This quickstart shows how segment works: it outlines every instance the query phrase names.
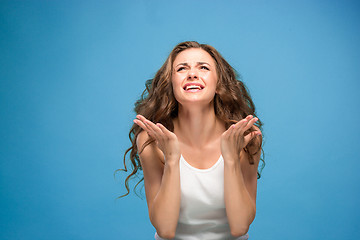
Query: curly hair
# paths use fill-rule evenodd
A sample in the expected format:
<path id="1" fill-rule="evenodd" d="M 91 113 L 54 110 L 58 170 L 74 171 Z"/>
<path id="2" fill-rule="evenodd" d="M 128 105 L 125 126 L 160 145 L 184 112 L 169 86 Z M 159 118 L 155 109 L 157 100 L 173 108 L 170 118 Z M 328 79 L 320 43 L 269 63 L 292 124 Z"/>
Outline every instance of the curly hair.
<path id="1" fill-rule="evenodd" d="M 187 49 L 194 48 L 199 48 L 205 50 L 214 59 L 218 78 L 214 100 L 214 108 L 216 116 L 220 119 L 225 122 L 226 129 L 231 125 L 239 121 L 249 115 L 256 117 L 255 107 L 248 90 L 237 73 L 215 48 L 206 44 L 200 44 L 195 41 L 187 41 L 177 44 L 162 66 L 157 72 L 154 78 L 146 81 L 145 85 L 146 87 L 141 96 L 135 103 L 135 112 L 142 115 L 146 118 L 155 123 L 162 123 L 169 131 L 174 131 L 173 119 L 177 117 L 178 111 L 178 105 L 173 92 L 171 79 L 173 70 L 172 64 L 179 53 Z M 145 147 L 155 140 L 150 138 L 143 146 L 137 146 L 136 141 L 139 134 L 142 130 L 137 124 L 133 124 L 129 133 L 129 138 L 131 142 L 131 147 L 125 152 L 123 160 L 124 164 L 124 169 L 115 170 L 128 172 L 126 163 L 127 155 L 129 154 L 132 170 L 125 180 L 126 193 L 120 197 L 126 196 L 130 193 L 129 184 L 129 180 L 134 177 L 142 170 L 139 155 Z M 249 157 L 249 163 L 254 164 L 253 156 L 262 150 L 262 137 L 260 143 L 254 141 L 254 138 L 244 149 Z M 263 125 L 259 118 L 255 125 L 261 130 Z M 257 175 L 259 180 L 261 171 L 265 165 L 265 161 L 261 158 L 263 163 Z M 142 177 L 133 189 L 135 189 L 143 179 Z M 249 132 L 256 131 L 254 127 L 247 131 Z"/>

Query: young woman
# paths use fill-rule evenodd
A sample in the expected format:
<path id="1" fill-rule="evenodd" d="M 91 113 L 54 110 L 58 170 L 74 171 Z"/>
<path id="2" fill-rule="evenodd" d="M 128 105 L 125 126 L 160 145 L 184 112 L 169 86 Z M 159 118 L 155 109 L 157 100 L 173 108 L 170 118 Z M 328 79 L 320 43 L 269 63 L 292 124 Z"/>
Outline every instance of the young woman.
<path id="1" fill-rule="evenodd" d="M 213 47 L 192 41 L 178 44 L 173 50 L 154 78 L 146 83 L 146 89 L 135 105 L 137 115 L 130 133 L 132 145 L 125 154 L 130 153 L 133 170 L 126 180 L 126 186 L 129 193 L 128 181 L 140 168 L 143 172 L 146 196 L 150 220 L 156 230 L 155 239 L 197 239 L 201 240 L 222 239 L 248 239 L 248 229 L 254 219 L 256 211 L 257 172 L 261 154 L 262 136 L 260 129 L 262 124 L 255 114 L 255 107 L 245 86 L 241 81 L 237 80 L 235 71 Z"/>

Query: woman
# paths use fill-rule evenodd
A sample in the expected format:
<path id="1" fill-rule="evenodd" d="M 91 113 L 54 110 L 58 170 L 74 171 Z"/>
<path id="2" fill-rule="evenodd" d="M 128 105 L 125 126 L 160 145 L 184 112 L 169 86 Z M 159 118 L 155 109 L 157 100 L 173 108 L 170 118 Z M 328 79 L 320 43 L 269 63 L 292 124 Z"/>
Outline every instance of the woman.
<path id="1" fill-rule="evenodd" d="M 130 133 L 132 145 L 125 154 L 130 153 L 133 170 L 126 180 L 126 186 L 129 193 L 128 181 L 139 169 L 143 170 L 145 190 L 150 220 L 156 230 L 155 239 L 248 239 L 248 229 L 255 217 L 256 207 L 257 171 L 261 153 L 262 137 L 260 129 L 262 124 L 255 114 L 255 107 L 243 83 L 236 79 L 235 71 L 213 47 L 192 41 L 178 44 L 173 50 L 164 64 L 157 73 L 154 79 L 147 82 L 146 87 L 141 99 L 137 101 L 135 109 L 137 115 Z"/>

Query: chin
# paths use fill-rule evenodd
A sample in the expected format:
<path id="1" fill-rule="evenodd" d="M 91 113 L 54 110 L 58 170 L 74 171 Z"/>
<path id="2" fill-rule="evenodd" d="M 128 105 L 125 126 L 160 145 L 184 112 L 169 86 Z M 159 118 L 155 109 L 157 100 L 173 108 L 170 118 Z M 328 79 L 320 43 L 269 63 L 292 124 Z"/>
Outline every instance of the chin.
<path id="1" fill-rule="evenodd" d="M 196 98 L 190 98 L 192 99 L 186 98 L 188 99 L 182 99 L 179 101 L 177 100 L 179 104 L 180 105 L 184 107 L 190 107 L 188 108 L 197 107 L 202 107 L 200 106 L 206 107 L 214 104 L 214 98 L 210 99 Z"/>

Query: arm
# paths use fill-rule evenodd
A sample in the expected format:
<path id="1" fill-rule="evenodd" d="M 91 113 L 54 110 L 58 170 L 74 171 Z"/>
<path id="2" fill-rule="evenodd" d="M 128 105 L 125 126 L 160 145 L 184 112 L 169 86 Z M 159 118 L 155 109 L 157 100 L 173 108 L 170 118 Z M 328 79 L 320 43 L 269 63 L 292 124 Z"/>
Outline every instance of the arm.
<path id="1" fill-rule="evenodd" d="M 159 124 L 156 125 L 141 116 L 134 122 L 145 130 L 138 135 L 137 143 L 139 150 L 148 139 L 150 135 L 157 141 L 145 147 L 139 155 L 143 170 L 146 196 L 150 220 L 160 237 L 172 239 L 175 235 L 179 215 L 180 205 L 180 176 L 179 167 L 180 151 L 176 135 L 169 131 L 163 126 Z M 165 165 L 160 161 L 165 158 Z"/>
<path id="2" fill-rule="evenodd" d="M 229 128 L 222 136 L 222 152 L 224 159 L 224 193 L 226 210 L 232 236 L 240 236 L 247 233 L 250 225 L 255 218 L 256 208 L 257 173 L 257 168 L 260 160 L 261 150 L 254 157 L 254 164 L 250 165 L 247 154 L 245 153 L 243 149 L 252 138 L 256 137 L 255 142 L 259 144 L 261 140 L 260 129 L 245 136 L 244 137 L 244 132 L 252 126 L 258 120 L 249 115 L 248 117 Z"/>

